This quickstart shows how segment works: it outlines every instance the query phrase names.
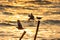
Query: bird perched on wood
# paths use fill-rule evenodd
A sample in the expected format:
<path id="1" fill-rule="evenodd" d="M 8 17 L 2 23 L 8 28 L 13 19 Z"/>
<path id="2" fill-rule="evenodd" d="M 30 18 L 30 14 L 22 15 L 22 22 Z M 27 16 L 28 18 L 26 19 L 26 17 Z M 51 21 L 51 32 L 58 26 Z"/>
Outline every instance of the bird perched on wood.
<path id="1" fill-rule="evenodd" d="M 28 21 L 33 20 L 34 20 L 34 17 L 32 13 L 27 16 L 29 17 Z"/>
<path id="2" fill-rule="evenodd" d="M 17 25 L 18 27 L 16 28 L 21 29 L 25 29 L 22 27 L 22 23 L 21 25 L 20 20 L 17 20 Z"/>

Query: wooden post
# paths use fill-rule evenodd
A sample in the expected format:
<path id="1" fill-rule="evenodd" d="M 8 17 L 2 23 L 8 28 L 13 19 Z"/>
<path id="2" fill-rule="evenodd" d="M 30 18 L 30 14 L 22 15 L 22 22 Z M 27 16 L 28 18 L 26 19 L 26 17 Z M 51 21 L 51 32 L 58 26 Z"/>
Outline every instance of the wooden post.
<path id="1" fill-rule="evenodd" d="M 40 21 L 38 19 L 38 22 L 36 32 L 34 39 L 35 40 L 36 40 L 36 39 L 38 32 Z"/>
<path id="2" fill-rule="evenodd" d="M 25 34 L 26 32 L 25 30 L 19 40 L 21 40 Z"/>

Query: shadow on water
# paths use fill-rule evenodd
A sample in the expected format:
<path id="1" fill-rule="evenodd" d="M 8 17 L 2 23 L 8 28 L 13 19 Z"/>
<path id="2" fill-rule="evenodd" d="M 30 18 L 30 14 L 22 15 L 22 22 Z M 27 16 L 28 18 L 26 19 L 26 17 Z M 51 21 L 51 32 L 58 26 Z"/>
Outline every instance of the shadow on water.
<path id="1" fill-rule="evenodd" d="M 42 5 L 46 5 L 51 4 L 53 3 L 49 1 L 45 1 L 35 0 L 37 1 L 33 1 L 25 2 L 26 3 L 34 3 Z"/>
<path id="2" fill-rule="evenodd" d="M 0 7 L 12 8 L 16 8 L 21 6 L 17 6 L 5 5 L 0 5 Z"/>
<path id="3" fill-rule="evenodd" d="M 53 2 L 45 1 L 41 1 L 43 2 L 39 2 L 38 4 L 43 5 L 53 4 L 51 3 Z"/>
<path id="4" fill-rule="evenodd" d="M 24 7 L 19 7 L 23 9 L 27 9 L 27 10 L 37 10 L 37 7 L 34 6 L 24 6 Z M 27 3 L 27 4 L 30 3 L 30 2 L 24 2 Z M 31 3 L 33 3 L 31 2 Z"/>
<path id="5" fill-rule="evenodd" d="M 60 12 L 58 11 L 54 12 L 50 12 L 48 11 L 43 14 L 44 15 L 54 15 L 55 13 L 55 15 L 59 14 L 60 16 Z"/>
<path id="6" fill-rule="evenodd" d="M 42 22 L 52 25 L 60 25 L 60 20 L 46 20 Z"/>
<path id="7" fill-rule="evenodd" d="M 0 36 L 14 36 L 16 35 L 12 35 L 2 34 Z"/>
<path id="8" fill-rule="evenodd" d="M 17 6 L 5 5 L 0 5 L 0 7 L 7 8 L 19 8 L 23 9 L 34 10 L 38 10 L 36 8 L 32 7 L 25 7 Z M 6 12 L 3 13 L 7 13 L 11 14 L 12 13 Z"/>
<path id="9" fill-rule="evenodd" d="M 60 14 L 60 12 L 50 12 L 53 14 Z"/>
<path id="10" fill-rule="evenodd" d="M 12 13 L 8 12 L 3 12 L 4 15 L 14 15 Z"/>
<path id="11" fill-rule="evenodd" d="M 11 24 L 6 23 L 0 23 L 0 25 L 5 26 L 16 26 Z"/>
<path id="12" fill-rule="evenodd" d="M 51 6 L 48 8 L 60 8 L 60 5 L 56 5 L 55 6 Z"/>
<path id="13" fill-rule="evenodd" d="M 16 23 L 16 21 L 4 21 L 7 22 L 12 23 Z"/>

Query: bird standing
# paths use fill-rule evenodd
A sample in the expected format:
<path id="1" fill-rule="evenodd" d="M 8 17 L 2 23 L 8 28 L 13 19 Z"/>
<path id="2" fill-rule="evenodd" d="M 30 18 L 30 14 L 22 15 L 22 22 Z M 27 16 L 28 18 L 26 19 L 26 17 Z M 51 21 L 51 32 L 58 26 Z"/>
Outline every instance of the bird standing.
<path id="1" fill-rule="evenodd" d="M 20 29 L 23 29 L 22 24 L 21 25 L 20 20 L 17 20 L 17 23 L 18 27 L 16 28 Z"/>

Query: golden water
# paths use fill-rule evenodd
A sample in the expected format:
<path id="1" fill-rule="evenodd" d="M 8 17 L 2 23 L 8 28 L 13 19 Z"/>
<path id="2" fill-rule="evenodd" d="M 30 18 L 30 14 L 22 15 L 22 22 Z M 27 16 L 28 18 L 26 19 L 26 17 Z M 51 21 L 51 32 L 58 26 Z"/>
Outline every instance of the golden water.
<path id="1" fill-rule="evenodd" d="M 0 40 L 19 40 L 20 37 L 20 38 L 23 32 L 26 31 L 26 33 L 22 39 L 22 40 L 33 40 L 34 39 L 35 31 L 36 31 L 37 22 L 36 21 L 38 20 L 36 18 L 37 16 L 40 16 L 44 18 L 41 19 L 41 24 L 40 23 L 39 31 L 37 36 L 37 40 L 47 39 L 47 40 L 53 39 L 53 38 L 60 38 L 60 0 L 47 0 L 47 1 L 52 2 L 51 4 L 45 4 L 44 2 L 36 2 L 35 0 L 29 0 L 29 1 L 28 0 L 10 0 L 9 2 L 8 0 L 0 0 L 0 23 L 8 23 L 16 26 L 5 25 L 5 24 L 3 25 L 3 24 L 0 24 Z M 16 28 L 17 27 L 17 24 L 16 23 L 10 23 L 9 21 L 13 21 L 16 22 L 16 20 L 18 20 L 19 19 L 21 22 L 23 26 L 25 29 L 22 30 L 19 30 Z M 31 22 L 30 23 L 27 21 L 29 17 L 27 16 L 31 13 L 35 16 L 35 22 L 34 23 L 33 22 Z M 3 14 L 4 12 L 8 12 L 8 14 Z M 12 13 L 13 15 L 10 15 L 9 13 Z M 53 21 L 51 21 L 52 19 Z M 31 24 L 32 26 L 30 26 Z M 55 12 L 55 13 L 52 13 Z M 8 5 L 6 6 L 6 5 Z M 46 22 L 46 21 L 48 21 Z M 32 1 L 32 2 L 31 2 Z M 35 2 L 34 2 L 35 1 Z M 1 5 L 2 5 L 2 6 Z M 8 7 L 7 7 L 8 6 Z M 50 20 L 50 21 L 49 20 Z"/>

